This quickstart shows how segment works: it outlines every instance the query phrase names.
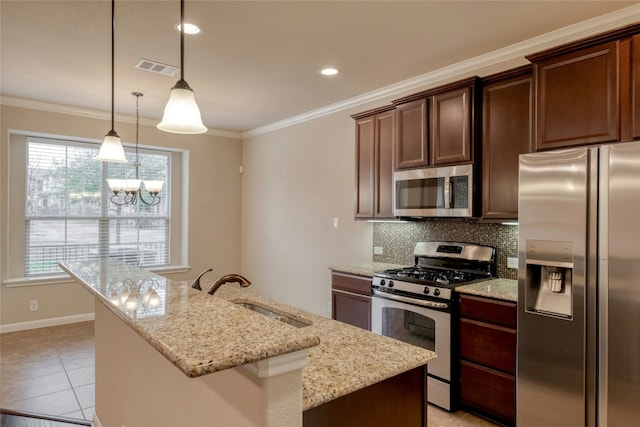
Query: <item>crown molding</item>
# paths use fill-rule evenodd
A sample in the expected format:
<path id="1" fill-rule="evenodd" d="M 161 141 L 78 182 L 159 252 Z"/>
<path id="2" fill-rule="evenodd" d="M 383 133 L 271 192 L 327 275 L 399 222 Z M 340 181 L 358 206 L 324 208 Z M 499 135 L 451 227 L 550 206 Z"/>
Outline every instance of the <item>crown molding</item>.
<path id="1" fill-rule="evenodd" d="M 525 56 L 540 51 L 640 22 L 640 4 L 638 4 L 565 27 L 524 41 L 420 75 L 352 98 L 244 132 L 240 135 L 243 139 L 267 133 L 372 102 L 399 95 L 404 92 L 432 85 L 461 76 L 466 75 L 471 72 L 512 60 L 519 59 L 526 61 Z"/>
<path id="2" fill-rule="evenodd" d="M 87 118 L 103 120 L 109 121 L 111 117 L 109 113 L 102 111 L 88 109 L 77 107 L 40 101 L 4 96 L 0 96 L 0 104 L 8 106 L 71 115 Z M 215 129 L 208 129 L 206 135 L 216 136 L 237 139 L 241 139 L 241 133 Z M 115 114 L 114 119 L 118 122 L 135 124 L 135 116 L 119 114 Z M 157 121 L 150 119 L 140 117 L 140 124 L 145 126 L 156 127 Z"/>

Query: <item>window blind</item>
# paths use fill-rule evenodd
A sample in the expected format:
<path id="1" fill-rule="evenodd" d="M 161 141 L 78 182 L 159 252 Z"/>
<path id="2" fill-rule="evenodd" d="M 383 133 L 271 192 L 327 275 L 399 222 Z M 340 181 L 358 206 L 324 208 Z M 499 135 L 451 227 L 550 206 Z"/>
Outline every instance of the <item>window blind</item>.
<path id="1" fill-rule="evenodd" d="M 171 211 L 171 156 L 169 152 L 153 149 L 139 149 L 140 179 L 164 180 L 165 184 L 160 194 L 161 202 L 155 206 L 147 206 L 139 200 L 137 204 L 120 206 L 111 202 L 112 194 L 106 182 L 106 178 L 135 178 L 135 149 L 124 147 L 128 163 L 111 163 L 94 160 L 99 148 L 97 144 L 29 137 L 27 141 L 26 193 L 25 202 L 25 276 L 36 276 L 60 272 L 58 261 L 89 261 L 101 258 L 116 259 L 147 267 L 168 265 L 170 261 Z M 143 198 L 146 190 L 141 188 Z"/>

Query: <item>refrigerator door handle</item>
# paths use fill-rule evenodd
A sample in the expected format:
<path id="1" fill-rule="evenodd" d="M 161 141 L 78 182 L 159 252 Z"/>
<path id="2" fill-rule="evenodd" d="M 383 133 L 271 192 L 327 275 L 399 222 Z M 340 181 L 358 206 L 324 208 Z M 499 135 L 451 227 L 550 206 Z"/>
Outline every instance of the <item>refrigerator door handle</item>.
<path id="1" fill-rule="evenodd" d="M 607 335 L 608 313 L 608 261 L 602 258 L 599 262 L 599 286 L 598 295 L 600 312 L 599 310 L 598 329 L 599 341 L 598 350 L 599 348 L 598 370 L 598 427 L 607 427 L 608 389 L 608 348 L 607 343 L 608 339 Z"/>
<path id="2" fill-rule="evenodd" d="M 597 414 L 599 427 L 607 427 L 608 389 L 608 311 L 609 264 L 608 262 L 609 246 L 608 242 L 609 228 L 609 174 L 610 152 L 609 147 L 604 146 L 600 148 L 599 166 L 600 176 L 598 185 L 599 189 L 598 208 L 599 215 L 598 220 L 598 296 L 598 320 L 597 339 L 598 363 L 597 370 L 598 374 L 597 393 Z"/>

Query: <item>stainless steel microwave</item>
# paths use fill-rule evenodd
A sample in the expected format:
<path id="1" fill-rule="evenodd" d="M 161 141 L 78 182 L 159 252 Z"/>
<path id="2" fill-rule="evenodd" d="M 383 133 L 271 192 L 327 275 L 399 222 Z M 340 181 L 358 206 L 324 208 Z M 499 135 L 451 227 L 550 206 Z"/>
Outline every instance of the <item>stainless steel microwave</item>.
<path id="1" fill-rule="evenodd" d="M 393 175 L 393 185 L 394 215 L 402 217 L 473 217 L 473 195 L 474 166 L 470 164 L 451 166 L 396 171 Z"/>

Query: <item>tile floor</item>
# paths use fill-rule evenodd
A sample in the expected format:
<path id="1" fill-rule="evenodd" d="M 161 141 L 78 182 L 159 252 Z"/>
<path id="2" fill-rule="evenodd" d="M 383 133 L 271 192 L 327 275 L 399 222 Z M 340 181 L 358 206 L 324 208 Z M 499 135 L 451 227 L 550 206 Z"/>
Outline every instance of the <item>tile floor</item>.
<path id="1" fill-rule="evenodd" d="M 95 394 L 95 356 L 93 322 L 82 322 L 73 324 L 0 334 L 0 407 L 5 409 L 88 420 L 93 418 Z M 492 427 L 496 425 L 465 411 L 450 413 L 430 405 L 428 411 L 428 425 L 434 427 Z"/>
<path id="2" fill-rule="evenodd" d="M 95 395 L 95 360 L 93 322 L 82 322 L 73 324 L 0 334 L 0 407 L 7 409 L 80 419 L 91 420 L 93 416 Z"/>

